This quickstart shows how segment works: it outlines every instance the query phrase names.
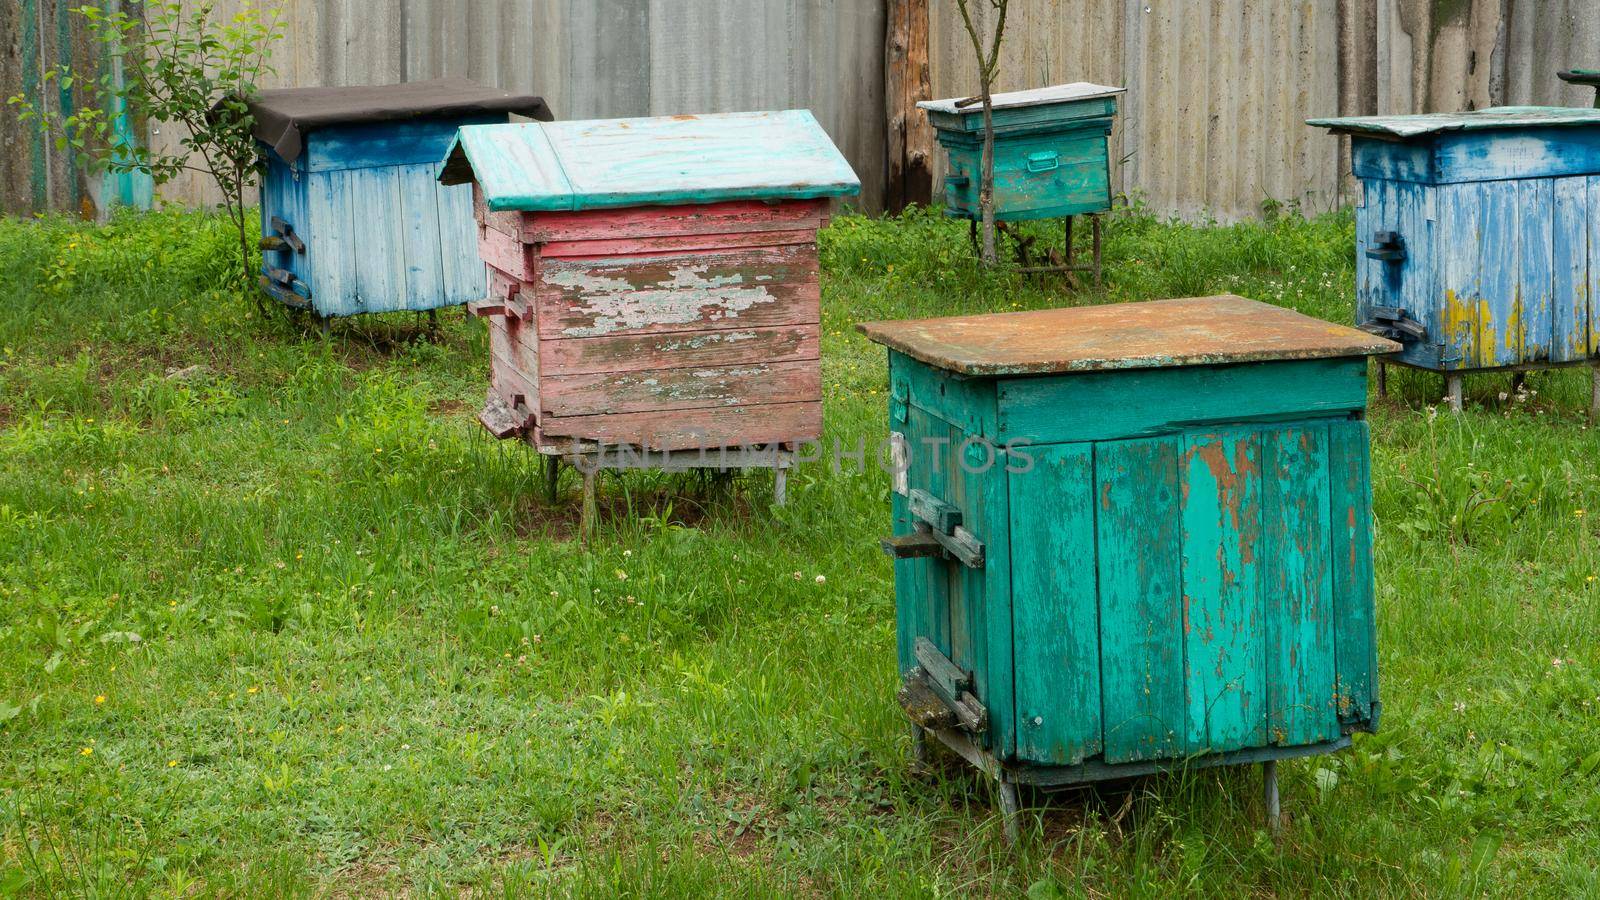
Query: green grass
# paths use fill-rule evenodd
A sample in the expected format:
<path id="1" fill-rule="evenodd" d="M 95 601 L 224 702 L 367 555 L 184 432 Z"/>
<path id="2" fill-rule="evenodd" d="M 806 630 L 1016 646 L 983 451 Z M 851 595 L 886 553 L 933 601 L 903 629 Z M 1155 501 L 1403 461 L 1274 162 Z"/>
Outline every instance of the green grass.
<path id="1" fill-rule="evenodd" d="M 1600 444 L 1583 419 L 1588 385 L 1580 372 L 1535 373 L 1528 399 L 1499 399 L 1507 378 L 1470 378 L 1467 414 L 1434 414 L 1438 378 L 1399 372 L 1392 402 L 1373 408 L 1383 730 L 1341 755 L 1283 765 L 1287 833 L 1276 845 L 1263 830 L 1254 770 L 1210 770 L 1037 800 L 1021 847 L 1004 847 L 987 784 L 953 763 L 913 776 L 895 692 L 892 569 L 875 544 L 888 527 L 888 478 L 875 468 L 808 466 L 794 477 L 789 507 L 771 509 L 769 480 L 753 475 L 728 497 L 689 477 L 636 473 L 602 482 L 607 522 L 590 550 L 571 541 L 574 484 L 558 509 L 541 503 L 537 468 L 525 447 L 488 440 L 473 419 L 485 389 L 486 334 L 452 310 L 437 342 L 421 340 L 409 316 L 338 324 L 328 344 L 229 296 L 226 225 L 199 214 L 160 213 L 97 227 L 50 220 L 0 224 L 0 895 L 576 894 L 899 895 L 1599 895 L 1600 785 Z M 1342 322 L 1351 317 L 1353 222 L 1347 214 L 1223 228 L 1192 227 L 1123 214 L 1109 231 L 1109 289 L 1082 293 L 974 268 L 963 227 L 925 214 L 887 222 L 842 216 L 824 236 L 826 439 L 850 447 L 884 437 L 885 356 L 851 329 L 860 320 L 1234 291 Z"/>

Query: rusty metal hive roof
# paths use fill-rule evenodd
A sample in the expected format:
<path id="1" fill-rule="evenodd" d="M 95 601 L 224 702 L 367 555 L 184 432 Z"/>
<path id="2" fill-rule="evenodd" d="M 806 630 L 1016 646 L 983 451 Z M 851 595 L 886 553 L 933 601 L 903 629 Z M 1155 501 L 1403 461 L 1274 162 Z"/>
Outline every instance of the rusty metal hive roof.
<path id="1" fill-rule="evenodd" d="M 1356 329 L 1319 320 L 1288 309 L 1232 295 L 1214 296 L 969 316 L 862 323 L 857 328 L 869 338 L 934 367 L 972 376 L 1028 375 L 1378 355 L 1399 352 L 1401 345 Z"/>

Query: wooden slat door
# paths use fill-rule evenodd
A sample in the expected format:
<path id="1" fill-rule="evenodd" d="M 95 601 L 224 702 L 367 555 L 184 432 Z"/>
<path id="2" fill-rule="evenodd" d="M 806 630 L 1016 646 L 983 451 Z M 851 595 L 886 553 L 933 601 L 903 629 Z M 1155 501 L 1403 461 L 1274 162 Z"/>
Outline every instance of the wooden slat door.
<path id="1" fill-rule="evenodd" d="M 1376 712 L 1368 446 L 1365 422 L 1339 419 L 1298 423 L 1201 429 L 1161 437 L 1032 448 L 1037 467 L 1010 479 L 1018 757 L 1042 764 L 1074 764 L 1098 755 L 1112 764 L 1277 746 L 1302 746 L 1336 740 L 1345 725 L 1369 727 Z"/>

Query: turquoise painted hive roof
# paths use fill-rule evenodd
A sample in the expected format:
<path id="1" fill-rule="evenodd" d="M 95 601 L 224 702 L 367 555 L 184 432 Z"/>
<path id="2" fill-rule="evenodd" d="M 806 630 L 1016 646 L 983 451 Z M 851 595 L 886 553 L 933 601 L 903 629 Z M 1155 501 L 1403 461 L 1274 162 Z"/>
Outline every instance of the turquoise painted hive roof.
<path id="1" fill-rule="evenodd" d="M 744 199 L 800 199 L 855 195 L 861 190 L 857 176 L 809 110 L 553 122 L 537 122 L 465 126 L 458 131 L 438 179 L 447 185 L 477 181 L 491 211 L 562 211 L 646 205 L 680 205 Z"/>
<path id="2" fill-rule="evenodd" d="M 1600 110 L 1580 108 L 1525 106 L 1507 106 L 1466 112 L 1387 116 L 1376 116 L 1309 119 L 1307 125 L 1326 128 L 1341 133 L 1368 134 L 1404 138 L 1429 136 L 1445 132 L 1546 127 L 1600 126 Z"/>

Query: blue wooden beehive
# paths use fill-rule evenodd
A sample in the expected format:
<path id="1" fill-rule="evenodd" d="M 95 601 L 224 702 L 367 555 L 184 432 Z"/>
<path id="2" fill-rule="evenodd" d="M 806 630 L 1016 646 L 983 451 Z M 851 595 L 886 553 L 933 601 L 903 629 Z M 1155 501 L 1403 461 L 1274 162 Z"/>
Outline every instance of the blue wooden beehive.
<path id="1" fill-rule="evenodd" d="M 921 737 L 930 733 L 1011 789 L 1020 783 L 1047 786 L 1131 776 L 1176 766 L 1267 761 L 1339 749 L 1378 720 L 1365 357 L 1399 349 L 1392 341 L 1244 298 L 1224 296 L 862 325 L 868 337 L 889 347 L 890 425 L 899 468 L 894 487 L 894 536 L 884 542 L 895 563 L 901 701 Z"/>
<path id="2" fill-rule="evenodd" d="M 512 113 L 548 120 L 552 117 L 541 98 L 515 95 L 456 78 L 385 86 L 292 89 L 264 91 L 250 103 L 257 137 L 268 163 L 261 187 L 263 245 L 262 289 L 292 307 L 309 309 L 322 318 L 404 310 L 422 311 L 466 303 L 486 296 L 486 273 L 478 254 L 478 234 L 470 186 L 447 187 L 436 181 L 442 161 L 460 125 L 504 123 Z"/>
<path id="3" fill-rule="evenodd" d="M 1108 140 L 1116 112 L 1116 98 L 1125 89 L 1086 83 L 1075 83 L 993 95 L 991 104 L 995 138 L 995 208 L 998 221 L 1065 217 L 1102 212 L 1111 206 Z M 952 99 L 920 102 L 949 158 L 944 197 L 947 215 L 973 219 L 978 218 L 984 119 L 981 106 Z"/>
<path id="4" fill-rule="evenodd" d="M 1406 348 L 1393 361 L 1446 374 L 1452 403 L 1459 406 L 1461 372 L 1511 370 L 1590 363 L 1600 356 L 1600 329 L 1593 316 L 1600 299 L 1600 262 L 1591 262 L 1600 241 L 1600 111 L 1568 108 L 1503 107 L 1453 114 L 1315 119 L 1310 124 L 1352 136 L 1353 171 L 1364 187 L 1357 211 L 1358 324 L 1401 340 Z"/>

